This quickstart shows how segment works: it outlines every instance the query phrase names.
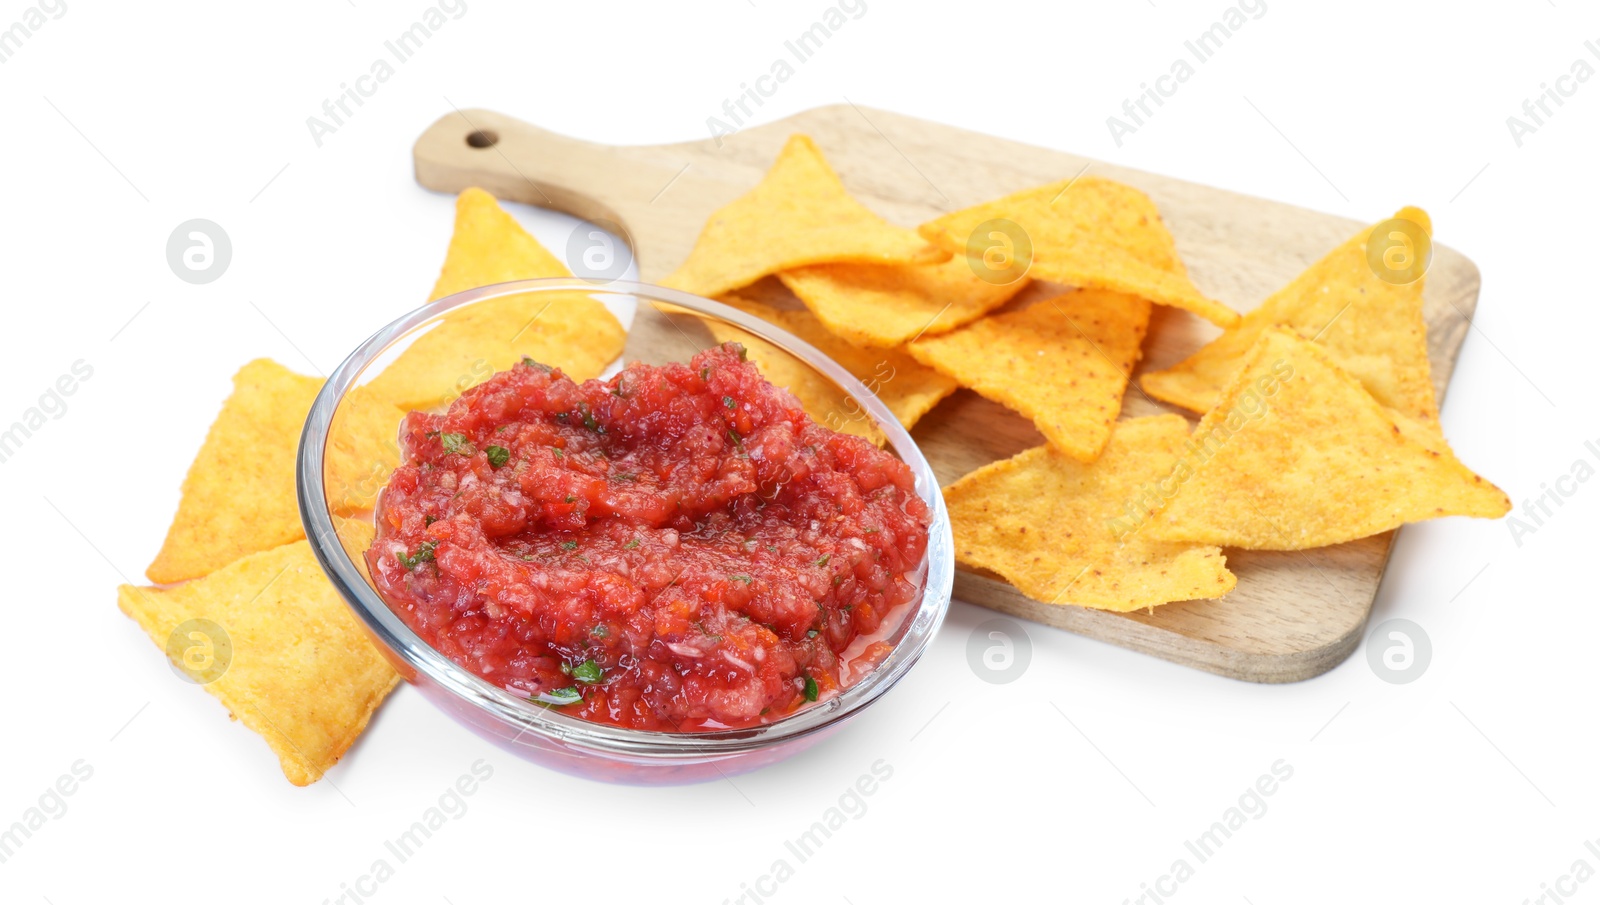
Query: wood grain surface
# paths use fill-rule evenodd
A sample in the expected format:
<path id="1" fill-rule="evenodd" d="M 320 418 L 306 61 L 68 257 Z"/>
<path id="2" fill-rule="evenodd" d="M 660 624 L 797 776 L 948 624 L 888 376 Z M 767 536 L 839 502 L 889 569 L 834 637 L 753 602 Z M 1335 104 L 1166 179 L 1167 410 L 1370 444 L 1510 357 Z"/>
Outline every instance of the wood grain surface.
<path id="1" fill-rule="evenodd" d="M 845 105 L 821 108 L 721 138 L 672 145 L 621 147 L 577 141 L 484 109 L 452 112 L 431 125 L 413 147 L 418 182 L 444 193 L 478 185 L 503 199 L 560 210 L 620 230 L 632 248 L 642 281 L 657 281 L 685 259 L 709 214 L 756 185 L 791 133 L 813 136 L 854 196 L 891 222 L 910 227 L 941 214 L 1028 187 L 1089 172 L 1138 186 L 1155 200 L 1198 287 L 1207 294 L 1245 312 L 1364 225 L 1357 222 L 885 112 Z M 1226 551 L 1239 586 L 1223 600 L 1172 603 L 1148 612 L 1124 614 L 1034 602 L 991 573 L 957 570 L 955 593 L 962 600 L 1223 675 L 1256 682 L 1292 682 L 1325 673 L 1358 647 L 1393 544 L 1393 533 L 1305 552 Z M 1043 441 L 1028 421 L 965 390 L 942 402 L 912 433 L 943 483 Z M 1479 271 L 1465 256 L 1436 243 L 1424 294 L 1433 379 L 1441 401 L 1478 297 Z M 1185 312 L 1157 307 L 1140 370 L 1159 369 L 1179 361 L 1217 334 L 1217 328 Z M 1129 387 L 1124 417 L 1173 411 Z M 1389 217 L 1393 210 L 1373 210 L 1372 221 Z"/>

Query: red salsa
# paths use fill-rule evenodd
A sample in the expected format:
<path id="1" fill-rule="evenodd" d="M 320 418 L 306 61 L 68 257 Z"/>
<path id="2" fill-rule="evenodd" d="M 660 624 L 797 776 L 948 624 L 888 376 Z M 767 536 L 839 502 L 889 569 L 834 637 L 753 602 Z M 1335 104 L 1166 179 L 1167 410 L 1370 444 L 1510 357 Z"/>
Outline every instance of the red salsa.
<path id="1" fill-rule="evenodd" d="M 487 681 L 586 719 L 640 729 L 686 731 L 747 726 L 775 719 L 829 694 L 887 653 L 885 619 L 913 600 L 927 539 L 928 513 L 905 463 L 859 438 L 814 423 L 791 394 L 766 382 L 735 343 L 701 352 L 689 364 L 631 365 L 612 378 L 579 383 L 530 359 L 462 395 L 443 415 L 411 413 L 402 425 L 403 461 L 381 495 L 368 565 L 385 601 L 431 646 Z"/>

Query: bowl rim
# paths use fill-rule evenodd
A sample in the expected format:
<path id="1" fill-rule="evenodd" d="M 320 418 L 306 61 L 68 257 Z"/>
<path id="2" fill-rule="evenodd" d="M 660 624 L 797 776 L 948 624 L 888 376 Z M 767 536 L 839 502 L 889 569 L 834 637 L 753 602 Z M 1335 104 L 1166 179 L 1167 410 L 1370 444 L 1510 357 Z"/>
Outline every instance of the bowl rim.
<path id="1" fill-rule="evenodd" d="M 805 341 L 775 325 L 723 303 L 657 285 L 633 281 L 595 281 L 578 278 L 549 278 L 501 283 L 452 294 L 410 311 L 373 333 L 334 369 L 315 398 L 303 429 L 296 460 L 297 497 L 304 529 L 317 561 L 343 599 L 378 642 L 412 670 L 451 695 L 523 734 L 539 735 L 569 746 L 646 761 L 714 758 L 761 749 L 807 736 L 841 722 L 878 699 L 907 673 L 927 649 L 948 612 L 953 588 L 954 560 L 951 527 L 936 477 L 915 442 L 879 398 L 851 373 Z M 725 321 L 799 358 L 847 391 L 884 434 L 892 451 L 913 470 L 916 491 L 929 506 L 929 540 L 924 557 L 922 596 L 912 604 L 890 654 L 876 668 L 834 696 L 772 722 L 744 728 L 681 733 L 634 729 L 580 719 L 519 697 L 465 669 L 425 642 L 390 609 L 343 548 L 326 497 L 323 464 L 332 419 L 357 378 L 398 340 L 453 309 L 509 295 L 571 291 L 632 298 L 636 304 L 634 319 L 647 314 L 652 299 Z"/>

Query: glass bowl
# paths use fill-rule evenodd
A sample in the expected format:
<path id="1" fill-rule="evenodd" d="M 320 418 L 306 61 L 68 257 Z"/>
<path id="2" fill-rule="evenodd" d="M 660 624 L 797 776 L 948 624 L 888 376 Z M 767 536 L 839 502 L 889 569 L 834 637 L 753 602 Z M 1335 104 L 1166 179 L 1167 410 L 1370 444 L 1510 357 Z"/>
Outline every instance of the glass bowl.
<path id="1" fill-rule="evenodd" d="M 464 292 L 435 301 L 392 322 L 363 343 L 330 375 L 310 411 L 302 436 L 297 465 L 298 500 L 306 533 L 323 570 L 400 674 L 452 718 L 515 755 L 567 773 L 607 781 L 647 784 L 699 782 L 748 771 L 793 755 L 834 732 L 895 685 L 922 656 L 946 615 L 951 595 L 954 561 L 951 528 L 934 473 L 906 431 L 862 382 L 806 342 L 761 319 L 724 304 L 652 285 L 620 281 L 597 283 L 577 278 L 511 282 Z M 417 338 L 442 326 L 505 322 L 485 350 L 504 359 L 507 349 L 535 338 L 558 341 L 559 318 L 542 318 L 538 311 L 591 298 L 606 305 L 627 326 L 627 345 L 621 360 L 658 364 L 683 360 L 727 337 L 743 338 L 759 364 L 763 355 L 784 357 L 784 373 L 837 392 L 840 410 L 827 412 L 826 422 L 849 420 L 848 430 L 872 434 L 914 472 L 916 491 L 930 507 L 930 535 L 923 563 L 909 578 L 921 588 L 897 626 L 885 619 L 892 650 L 876 667 L 835 694 L 773 722 L 747 728 L 681 733 L 630 729 L 578 719 L 529 701 L 471 673 L 428 645 L 384 602 L 367 575 L 363 553 L 370 537 L 371 500 L 387 479 L 397 452 L 398 423 L 385 455 L 368 454 L 371 467 L 354 469 L 366 486 L 351 487 L 349 460 L 359 445 L 348 422 L 360 421 L 349 399 Z M 490 376 L 493 357 L 462 363 L 456 394 Z"/>

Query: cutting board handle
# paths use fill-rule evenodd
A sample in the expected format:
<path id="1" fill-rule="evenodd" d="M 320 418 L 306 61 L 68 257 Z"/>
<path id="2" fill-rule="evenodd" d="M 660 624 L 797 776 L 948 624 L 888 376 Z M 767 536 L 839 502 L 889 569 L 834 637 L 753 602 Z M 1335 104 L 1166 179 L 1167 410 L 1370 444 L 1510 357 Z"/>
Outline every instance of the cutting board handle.
<path id="1" fill-rule="evenodd" d="M 607 220 L 623 223 L 623 214 L 602 189 L 614 178 L 607 172 L 615 168 L 614 149 L 560 135 L 488 110 L 474 109 L 449 113 L 432 124 L 418 139 L 413 148 L 416 177 L 421 186 L 452 194 L 475 185 L 502 199 L 558 210 L 588 220 Z M 582 192 L 572 186 L 585 186 Z"/>
<path id="2" fill-rule="evenodd" d="M 758 183 L 791 130 L 781 125 L 765 130 L 749 130 L 723 142 L 705 140 L 657 146 L 606 146 L 564 136 L 489 110 L 455 110 L 428 127 L 411 150 L 418 183 L 437 192 L 457 193 L 474 185 L 497 198 L 554 209 L 604 226 L 627 241 L 645 283 L 659 280 L 686 258 L 707 216 Z"/>
<path id="3" fill-rule="evenodd" d="M 415 142 L 413 153 L 416 178 L 423 187 L 452 194 L 476 185 L 501 199 L 549 208 L 596 223 L 620 234 L 632 249 L 642 280 L 657 281 L 685 258 L 701 224 L 714 210 L 756 185 L 772 154 L 764 149 L 744 166 L 727 160 L 715 168 L 705 165 L 705 154 L 721 156 L 720 148 L 709 141 L 676 145 L 619 147 L 596 144 L 561 135 L 489 110 L 471 109 L 449 113 L 432 124 Z"/>

